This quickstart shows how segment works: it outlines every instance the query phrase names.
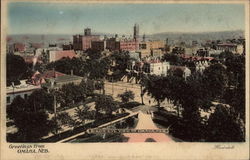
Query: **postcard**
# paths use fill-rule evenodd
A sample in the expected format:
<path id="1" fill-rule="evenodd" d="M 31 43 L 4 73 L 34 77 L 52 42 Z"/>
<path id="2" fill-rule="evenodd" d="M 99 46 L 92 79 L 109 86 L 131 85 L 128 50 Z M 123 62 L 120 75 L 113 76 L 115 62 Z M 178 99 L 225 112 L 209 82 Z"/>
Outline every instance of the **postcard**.
<path id="1" fill-rule="evenodd" d="M 249 159 L 249 1 L 129 1 L 75 1 L 59 0 L 54 1 L 2 0 L 1 6 L 1 160 L 16 159 L 141 159 Z"/>

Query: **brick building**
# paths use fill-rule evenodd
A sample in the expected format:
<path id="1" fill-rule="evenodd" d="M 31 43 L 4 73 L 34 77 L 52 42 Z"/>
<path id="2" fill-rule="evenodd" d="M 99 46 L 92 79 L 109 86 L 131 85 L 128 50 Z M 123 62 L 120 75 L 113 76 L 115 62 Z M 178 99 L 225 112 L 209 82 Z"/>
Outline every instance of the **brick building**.
<path id="1" fill-rule="evenodd" d="M 93 35 L 91 34 L 91 30 L 90 28 L 86 28 L 85 30 L 84 28 L 84 35 L 74 35 L 73 38 L 73 46 L 74 50 L 84 50 L 84 51 L 90 48 L 91 48 L 91 42 L 94 41 L 100 41 L 100 36 L 98 35 Z"/>

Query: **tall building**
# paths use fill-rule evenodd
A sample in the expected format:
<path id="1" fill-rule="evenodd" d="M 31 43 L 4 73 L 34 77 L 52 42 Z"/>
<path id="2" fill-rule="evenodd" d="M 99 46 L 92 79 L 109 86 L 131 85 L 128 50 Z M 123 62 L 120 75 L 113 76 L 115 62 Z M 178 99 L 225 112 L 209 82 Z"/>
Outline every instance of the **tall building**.
<path id="1" fill-rule="evenodd" d="M 139 50 L 139 26 L 140 25 L 136 24 L 134 26 L 134 31 L 133 36 L 136 46 L 136 50 Z"/>
<path id="2" fill-rule="evenodd" d="M 94 41 L 100 41 L 100 36 L 98 35 L 93 35 L 91 34 L 91 30 L 90 28 L 86 28 L 85 30 L 84 28 L 84 35 L 74 35 L 73 38 L 73 44 L 74 50 L 84 50 L 84 51 L 90 48 L 91 48 L 91 42 Z"/>

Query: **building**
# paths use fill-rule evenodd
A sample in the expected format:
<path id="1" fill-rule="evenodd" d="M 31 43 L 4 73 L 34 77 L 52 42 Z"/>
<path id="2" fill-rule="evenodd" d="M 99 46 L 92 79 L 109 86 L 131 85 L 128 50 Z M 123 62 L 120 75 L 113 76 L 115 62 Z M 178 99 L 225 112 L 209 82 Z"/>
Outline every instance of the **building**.
<path id="1" fill-rule="evenodd" d="M 73 50 L 74 49 L 73 44 L 69 43 L 71 44 L 63 44 L 62 46 L 63 50 Z"/>
<path id="2" fill-rule="evenodd" d="M 133 38 L 135 42 L 135 50 L 139 50 L 139 26 L 140 25 L 136 24 L 134 26 Z"/>
<path id="3" fill-rule="evenodd" d="M 76 54 L 74 50 L 48 50 L 47 53 L 47 57 L 46 55 L 47 61 L 48 62 L 50 62 L 48 63 L 53 62 L 59 60 L 65 57 L 65 58 L 67 57 L 71 58 L 76 57 Z"/>
<path id="4" fill-rule="evenodd" d="M 73 46 L 74 50 L 82 50 L 84 51 L 91 48 L 91 42 L 94 41 L 98 41 L 100 40 L 100 36 L 98 35 L 93 35 L 91 34 L 91 30 L 90 28 L 86 28 L 85 30 L 84 28 L 84 35 L 74 35 L 73 38 Z"/>
<path id="5" fill-rule="evenodd" d="M 170 70 L 170 63 L 168 62 L 162 62 L 157 59 L 153 59 L 155 60 L 140 61 L 136 61 L 138 62 L 132 61 L 133 62 L 129 65 L 128 66 L 128 71 L 138 72 L 142 72 L 146 74 L 155 75 L 161 75 L 166 76 L 168 73 L 169 68 Z"/>
<path id="6" fill-rule="evenodd" d="M 80 35 L 74 35 L 73 38 L 73 49 L 76 50 L 83 50 L 83 46 L 82 41 L 83 38 L 82 37 L 84 36 Z"/>
<path id="7" fill-rule="evenodd" d="M 195 68 L 196 72 L 198 72 L 202 74 L 207 67 L 209 67 L 209 62 L 206 60 L 202 61 L 197 61 L 195 64 Z"/>
<path id="8" fill-rule="evenodd" d="M 125 51 L 136 51 L 137 49 L 138 42 L 134 39 L 123 39 L 125 40 L 121 40 L 120 43 L 120 50 Z"/>
<path id="9" fill-rule="evenodd" d="M 74 75 L 73 74 L 73 73 L 70 74 L 72 75 L 63 75 L 56 77 L 46 78 L 46 83 L 44 83 L 43 82 L 42 87 L 48 90 L 53 89 L 58 89 L 62 87 L 63 85 L 71 83 L 77 84 L 77 85 L 81 83 L 81 81 L 85 78 L 83 77 L 78 76 Z"/>
<path id="10" fill-rule="evenodd" d="M 237 49 L 237 45 L 232 43 L 224 43 L 220 44 L 217 44 L 217 50 L 228 51 L 233 52 L 231 53 L 236 53 Z"/>
<path id="11" fill-rule="evenodd" d="M 104 40 L 100 41 L 102 40 L 98 41 L 92 41 L 91 44 L 91 49 L 98 51 L 104 51 L 106 48 L 106 41 Z"/>
<path id="12" fill-rule="evenodd" d="M 29 95 L 31 95 L 33 91 L 40 89 L 41 89 L 41 86 L 39 85 L 35 86 L 35 85 L 28 84 L 27 85 L 26 80 L 20 80 L 21 84 L 16 86 L 10 86 L 6 88 L 7 92 L 6 99 L 6 104 L 9 105 L 13 102 L 14 98 L 18 96 L 22 97 L 23 99 L 27 99 Z"/>
<path id="13" fill-rule="evenodd" d="M 14 52 L 25 52 L 26 50 L 26 45 L 23 43 L 15 43 L 13 44 Z"/>
<path id="14" fill-rule="evenodd" d="M 46 83 L 46 79 L 54 78 L 66 75 L 60 72 L 58 72 L 54 70 L 48 70 L 41 74 L 40 72 L 36 71 L 32 76 L 30 82 L 33 85 L 40 85 L 44 83 Z"/>
<path id="15" fill-rule="evenodd" d="M 111 51 L 116 51 L 120 50 L 120 40 L 119 42 L 117 34 L 114 38 L 110 38 L 106 40 L 106 49 L 107 49 Z"/>
<path id="16" fill-rule="evenodd" d="M 165 48 L 165 42 L 163 41 L 157 40 L 151 41 L 152 40 L 148 41 L 143 41 L 139 43 L 139 51 L 137 51 L 141 53 L 141 57 L 151 56 L 160 57 L 162 56 L 164 48 Z"/>
<path id="17" fill-rule="evenodd" d="M 170 70 L 170 63 L 168 62 L 151 62 L 149 63 L 145 63 L 149 65 L 145 65 L 148 67 L 145 68 L 145 72 L 150 74 L 152 75 L 156 75 L 160 76 L 161 75 L 166 76 L 168 73 L 169 68 Z"/>

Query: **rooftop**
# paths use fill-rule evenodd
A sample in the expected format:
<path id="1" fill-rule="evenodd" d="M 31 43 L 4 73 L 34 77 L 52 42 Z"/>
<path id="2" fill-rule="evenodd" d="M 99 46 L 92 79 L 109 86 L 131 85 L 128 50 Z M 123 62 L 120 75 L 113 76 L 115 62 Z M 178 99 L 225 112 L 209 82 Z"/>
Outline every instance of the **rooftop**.
<path id="1" fill-rule="evenodd" d="M 6 91 L 8 91 L 5 93 L 10 94 L 12 94 L 14 91 L 14 93 L 21 92 L 25 92 L 37 89 L 40 89 L 41 87 L 40 85 L 38 86 L 27 84 L 20 84 L 22 85 L 18 85 L 13 87 L 12 86 L 6 87 Z"/>

